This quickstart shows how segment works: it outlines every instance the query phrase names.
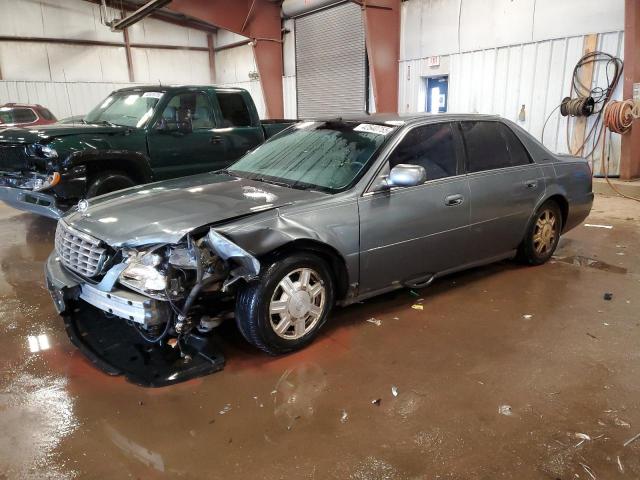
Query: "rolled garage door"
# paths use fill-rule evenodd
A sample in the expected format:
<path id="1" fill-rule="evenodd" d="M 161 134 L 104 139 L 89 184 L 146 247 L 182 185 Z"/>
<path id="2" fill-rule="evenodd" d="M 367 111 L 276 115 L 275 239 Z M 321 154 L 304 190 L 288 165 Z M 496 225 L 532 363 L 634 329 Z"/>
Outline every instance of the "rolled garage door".
<path id="1" fill-rule="evenodd" d="M 366 109 L 366 61 L 365 38 L 361 8 L 357 4 L 348 2 L 295 19 L 296 70 L 298 117 L 303 118 L 362 114 Z"/>

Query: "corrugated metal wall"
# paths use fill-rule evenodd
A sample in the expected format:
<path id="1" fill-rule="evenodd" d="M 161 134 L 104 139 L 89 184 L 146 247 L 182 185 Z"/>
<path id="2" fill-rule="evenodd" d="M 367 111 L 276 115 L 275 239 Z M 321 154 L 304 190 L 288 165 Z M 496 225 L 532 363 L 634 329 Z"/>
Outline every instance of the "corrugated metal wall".
<path id="1" fill-rule="evenodd" d="M 554 109 L 569 92 L 573 68 L 583 52 L 584 36 L 571 37 L 454 54 L 442 59 L 449 62 L 449 112 L 497 114 L 517 122 L 521 106 L 525 104 L 526 120 L 518 123 L 540 140 L 544 123 Z M 399 110 L 405 112 L 425 111 L 426 85 L 425 77 L 434 75 L 424 59 L 400 61 Z M 556 152 L 567 152 L 567 121 L 556 111 L 551 116 L 545 129 L 544 142 L 547 147 Z M 623 32 L 599 33 L 597 48 L 623 58 Z M 620 137 L 613 134 L 610 154 L 612 174 L 618 171 L 620 148 Z M 603 65 L 598 65 L 594 73 L 594 86 L 606 86 L 606 70 Z M 622 81 L 615 93 L 614 98 L 621 99 Z M 596 156 L 596 171 L 599 171 L 599 150 Z M 588 125 L 587 130 L 591 127 L 592 119 Z"/>
<path id="2" fill-rule="evenodd" d="M 129 83 L 52 82 L 24 81 L 0 81 L 0 104 L 8 102 L 31 103 L 38 103 L 48 107 L 57 118 L 61 119 L 69 116 L 86 114 L 108 95 L 111 91 L 133 85 Z"/>

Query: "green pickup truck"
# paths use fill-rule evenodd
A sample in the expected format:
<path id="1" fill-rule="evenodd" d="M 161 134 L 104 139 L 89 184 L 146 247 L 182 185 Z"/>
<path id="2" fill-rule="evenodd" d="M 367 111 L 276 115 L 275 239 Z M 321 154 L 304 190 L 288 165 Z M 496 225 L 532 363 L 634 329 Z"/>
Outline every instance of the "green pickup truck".
<path id="1" fill-rule="evenodd" d="M 222 169 L 272 136 L 291 125 L 294 121 L 281 120 L 261 121 L 251 97 L 244 89 L 210 86 L 147 86 L 127 88 L 115 91 L 85 117 L 68 123 L 36 127 L 32 129 L 0 128 L 0 200 L 18 209 L 57 219 L 80 200 L 145 183 Z"/>

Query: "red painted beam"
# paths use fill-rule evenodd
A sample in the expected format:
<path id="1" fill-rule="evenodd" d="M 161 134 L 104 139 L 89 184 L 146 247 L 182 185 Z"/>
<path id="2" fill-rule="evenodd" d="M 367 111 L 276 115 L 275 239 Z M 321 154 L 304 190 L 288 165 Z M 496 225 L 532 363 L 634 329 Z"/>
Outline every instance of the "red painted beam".
<path id="1" fill-rule="evenodd" d="M 400 44 L 400 0 L 363 0 L 357 3 L 362 4 L 366 39 L 367 52 L 377 112 L 398 112 L 398 91 Z"/>
<path id="2" fill-rule="evenodd" d="M 283 61 L 281 39 L 281 28 L 280 5 L 266 0 L 173 0 L 167 8 L 210 23 L 220 28 L 251 38 L 264 96 L 267 117 L 272 118 L 284 116 L 282 83 Z"/>
<path id="3" fill-rule="evenodd" d="M 625 24 L 624 47 L 625 56 L 623 94 L 624 99 L 633 98 L 633 83 L 640 83 L 640 3 L 636 0 L 625 0 Z M 640 123 L 635 121 L 630 132 L 622 136 L 622 146 L 620 164 L 620 179 L 628 180 L 640 177 Z"/>

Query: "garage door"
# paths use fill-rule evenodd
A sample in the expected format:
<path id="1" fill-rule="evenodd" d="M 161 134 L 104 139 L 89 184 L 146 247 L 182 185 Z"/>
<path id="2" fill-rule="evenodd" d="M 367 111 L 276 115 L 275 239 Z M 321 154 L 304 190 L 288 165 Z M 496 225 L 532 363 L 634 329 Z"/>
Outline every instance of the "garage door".
<path id="1" fill-rule="evenodd" d="M 302 118 L 359 114 L 364 113 L 366 106 L 366 62 L 365 39 L 361 8 L 356 3 L 347 3 L 298 18 L 295 24 L 297 91 L 298 117 Z"/>

